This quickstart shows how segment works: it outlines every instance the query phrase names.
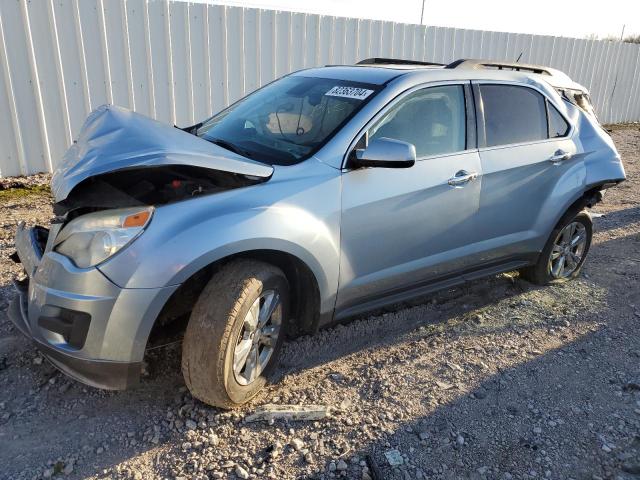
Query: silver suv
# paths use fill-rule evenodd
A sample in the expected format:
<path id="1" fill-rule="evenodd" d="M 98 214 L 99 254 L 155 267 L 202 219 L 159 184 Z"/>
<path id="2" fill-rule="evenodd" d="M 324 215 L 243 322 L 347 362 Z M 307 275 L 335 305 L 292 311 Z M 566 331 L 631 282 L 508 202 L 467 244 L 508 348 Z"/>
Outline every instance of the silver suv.
<path id="1" fill-rule="evenodd" d="M 517 269 L 528 280 L 542 285 L 576 278 L 588 252 L 592 236 L 592 222 L 584 210 L 600 200 L 605 189 L 625 179 L 624 167 L 613 143 L 591 111 L 587 90 L 545 67 L 466 60 L 443 66 L 374 58 L 353 66 L 332 66 L 295 72 L 271 83 L 201 123 L 180 130 L 121 108 L 105 105 L 92 113 L 52 179 L 55 217 L 48 228 L 17 226 L 15 259 L 24 265 L 25 277 L 16 281 L 18 293 L 8 312 L 15 323 L 59 369 L 86 384 L 119 390 L 138 382 L 144 355 L 154 334 L 185 322 L 181 364 L 185 381 L 194 396 L 211 405 L 230 407 L 246 402 L 262 388 L 275 364 L 284 336 L 308 332 L 355 315 L 476 278 Z"/>

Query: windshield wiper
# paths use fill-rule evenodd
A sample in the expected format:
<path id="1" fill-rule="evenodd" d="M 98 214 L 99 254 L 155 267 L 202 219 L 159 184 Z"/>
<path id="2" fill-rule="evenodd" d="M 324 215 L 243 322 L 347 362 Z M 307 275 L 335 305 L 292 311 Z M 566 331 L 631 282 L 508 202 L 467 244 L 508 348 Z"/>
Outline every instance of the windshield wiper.
<path id="1" fill-rule="evenodd" d="M 247 151 L 242 149 L 235 145 L 225 140 L 221 139 L 213 138 L 215 139 L 206 139 L 209 141 L 223 148 L 248 158 L 251 158 Z"/>

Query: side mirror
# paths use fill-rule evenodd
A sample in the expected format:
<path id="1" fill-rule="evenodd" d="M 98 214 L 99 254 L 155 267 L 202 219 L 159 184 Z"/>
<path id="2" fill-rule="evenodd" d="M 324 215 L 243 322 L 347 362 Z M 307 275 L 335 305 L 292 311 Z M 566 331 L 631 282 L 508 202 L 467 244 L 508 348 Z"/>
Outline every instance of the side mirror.
<path id="1" fill-rule="evenodd" d="M 371 141 L 365 149 L 359 149 L 355 150 L 355 157 L 353 157 L 351 162 L 354 167 L 408 168 L 414 165 L 416 160 L 416 153 L 414 145 L 406 142 L 385 137 Z"/>

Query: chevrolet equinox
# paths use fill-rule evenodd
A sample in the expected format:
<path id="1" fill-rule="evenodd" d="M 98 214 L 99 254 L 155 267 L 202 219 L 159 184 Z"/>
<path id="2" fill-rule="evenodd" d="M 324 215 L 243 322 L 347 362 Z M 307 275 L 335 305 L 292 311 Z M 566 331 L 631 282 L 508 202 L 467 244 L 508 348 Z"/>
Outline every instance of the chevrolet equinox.
<path id="1" fill-rule="evenodd" d="M 23 265 L 25 274 L 15 282 L 18 293 L 8 311 L 12 320 L 59 370 L 89 385 L 120 390 L 138 382 L 151 333 L 183 321 L 182 373 L 193 396 L 209 404 L 229 408 L 248 401 L 265 385 L 286 335 L 311 332 L 330 323 L 483 276 L 516 270 L 526 279 L 540 285 L 567 281 L 578 276 L 592 240 L 592 221 L 585 209 L 600 201 L 605 189 L 625 180 L 624 168 L 612 140 L 596 119 L 587 90 L 561 72 L 546 67 L 462 59 L 446 66 L 376 57 L 351 66 L 329 66 L 295 72 L 266 85 L 203 122 L 184 128 L 169 126 L 123 108 L 106 105 L 91 113 L 51 179 L 55 216 L 48 227 L 17 225 L 15 260 Z"/>

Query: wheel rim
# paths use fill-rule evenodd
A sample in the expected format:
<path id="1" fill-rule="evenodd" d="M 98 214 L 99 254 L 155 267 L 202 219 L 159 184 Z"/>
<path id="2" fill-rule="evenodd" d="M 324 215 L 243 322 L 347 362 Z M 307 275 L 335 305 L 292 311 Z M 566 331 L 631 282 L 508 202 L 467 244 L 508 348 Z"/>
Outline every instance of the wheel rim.
<path id="1" fill-rule="evenodd" d="M 552 277 L 557 278 L 566 278 L 573 274 L 578 268 L 583 258 L 587 241 L 587 234 L 585 226 L 579 222 L 572 222 L 561 230 L 555 240 L 551 251 L 548 268 Z"/>
<path id="2" fill-rule="evenodd" d="M 234 376 L 237 382 L 242 385 L 248 385 L 254 382 L 263 372 L 271 358 L 275 349 L 281 329 L 282 319 L 282 306 L 278 293 L 272 289 L 262 292 L 252 305 L 246 315 L 234 350 L 233 365 Z"/>

